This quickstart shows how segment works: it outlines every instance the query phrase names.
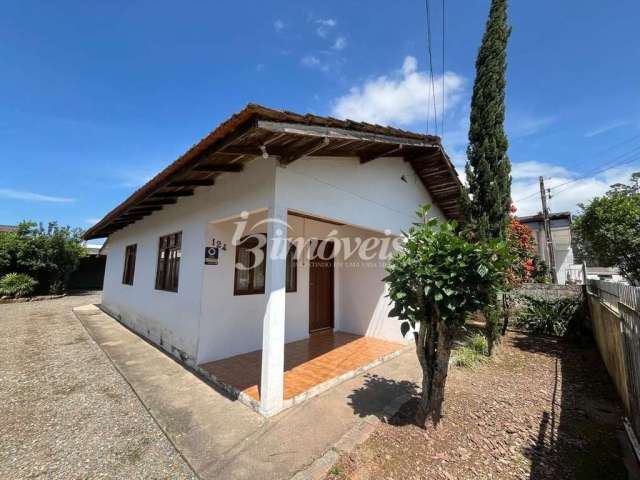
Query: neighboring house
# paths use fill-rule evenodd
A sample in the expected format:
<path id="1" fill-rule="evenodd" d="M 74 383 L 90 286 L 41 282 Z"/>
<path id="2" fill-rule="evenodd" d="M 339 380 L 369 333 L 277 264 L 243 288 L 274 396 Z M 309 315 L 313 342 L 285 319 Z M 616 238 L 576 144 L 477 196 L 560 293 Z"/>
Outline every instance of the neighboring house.
<path id="1" fill-rule="evenodd" d="M 571 243 L 571 212 L 561 212 L 549 214 L 550 221 L 552 242 L 555 255 L 555 260 L 558 284 L 573 283 L 575 279 L 572 278 L 573 271 L 575 270 L 573 254 Z M 518 220 L 529 227 L 533 232 L 539 255 L 549 265 L 549 257 L 547 245 L 547 240 L 544 229 L 544 221 L 542 213 L 524 217 L 518 217 Z"/>
<path id="2" fill-rule="evenodd" d="M 18 230 L 18 226 L 6 225 L 0 225 L 0 233 L 5 233 L 14 232 Z"/>
<path id="3" fill-rule="evenodd" d="M 108 236 L 107 258 L 102 307 L 126 325 L 217 382 L 268 416 L 329 386 L 327 375 L 345 379 L 344 364 L 362 369 L 374 355 L 385 356 L 403 341 L 398 320 L 390 317 L 384 282 L 384 264 L 375 257 L 416 220 L 415 211 L 420 204 L 433 203 L 432 216 L 458 219 L 461 183 L 438 138 L 369 124 L 274 110 L 251 104 L 225 122 L 123 202 L 85 233 L 86 240 Z M 246 270 L 259 250 L 258 242 L 266 241 L 265 251 L 293 240 L 322 241 L 316 249 L 325 255 L 319 261 L 299 256 L 298 244 L 285 255 L 269 256 L 255 268 Z M 358 247 L 360 241 L 372 258 L 351 257 L 345 246 Z M 347 358 L 338 357 L 337 349 L 367 345 Z M 319 367 L 307 374 L 303 366 L 315 361 Z"/>
<path id="4" fill-rule="evenodd" d="M 600 280 L 623 283 L 627 283 L 626 279 L 621 275 L 617 267 L 587 267 L 587 275 L 588 279 Z"/>

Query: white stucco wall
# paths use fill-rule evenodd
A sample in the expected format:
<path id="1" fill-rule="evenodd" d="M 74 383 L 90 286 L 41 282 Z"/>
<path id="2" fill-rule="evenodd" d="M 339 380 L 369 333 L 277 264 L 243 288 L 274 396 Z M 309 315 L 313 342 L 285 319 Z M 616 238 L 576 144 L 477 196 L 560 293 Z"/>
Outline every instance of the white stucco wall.
<path id="1" fill-rule="evenodd" d="M 274 183 L 275 161 L 256 158 L 243 172 L 218 176 L 215 187 L 200 187 L 193 197 L 180 198 L 176 205 L 168 205 L 162 210 L 115 233 L 109 237 L 109 242 L 102 301 L 103 305 L 130 327 L 170 351 L 174 347 L 184 352 L 192 362 L 197 358 L 201 301 L 201 291 L 204 268 L 204 250 L 207 240 L 207 223 L 211 220 L 229 217 L 241 210 L 254 210 L 265 207 L 271 201 Z M 178 293 L 155 290 L 155 279 L 159 236 L 182 231 L 182 246 Z M 122 276 L 125 246 L 137 243 L 134 285 L 122 285 Z"/>
<path id="2" fill-rule="evenodd" d="M 574 265 L 574 257 L 571 245 L 571 232 L 570 225 L 553 227 L 552 226 L 551 233 L 554 251 L 557 277 L 559 284 L 566 284 L 571 269 L 575 269 Z M 547 253 L 547 238 L 541 224 L 537 229 L 535 225 L 529 225 L 535 236 L 539 254 L 544 261 L 548 263 L 549 261 Z"/>
<path id="3" fill-rule="evenodd" d="M 416 219 L 415 212 L 420 204 L 431 203 L 431 198 L 413 169 L 409 163 L 400 158 L 382 158 L 363 164 L 356 158 L 329 158 L 305 157 L 284 168 L 278 168 L 276 172 L 277 186 L 276 196 L 279 203 L 304 212 L 352 225 L 382 232 L 388 229 L 394 234 L 398 234 Z M 444 218 L 440 210 L 435 205 L 431 213 L 439 218 Z M 407 182 L 402 180 L 403 175 Z"/>
<path id="4" fill-rule="evenodd" d="M 194 197 L 187 197 L 110 236 L 102 303 L 133 329 L 169 350 L 174 347 L 185 353 L 190 361 L 201 363 L 261 348 L 265 295 L 233 295 L 235 250 L 230 241 L 241 211 L 250 211 L 249 223 L 264 218 L 267 209 L 275 205 L 299 212 L 348 224 L 343 227 L 289 215 L 291 237 L 324 238 L 333 231 L 339 236 L 347 235 L 365 238 L 387 230 L 398 234 L 415 220 L 414 213 L 418 205 L 430 202 L 430 197 L 410 165 L 399 158 L 378 159 L 363 165 L 356 158 L 304 158 L 283 169 L 273 159 L 256 158 L 240 173 L 226 174 L 216 178 L 216 186 L 198 188 Z M 358 268 L 341 263 L 338 257 L 335 272 L 335 328 L 339 330 L 399 340 L 399 321 L 386 317 L 390 306 L 384 297 L 383 266 Z M 159 236 L 182 230 L 182 253 L 178 293 L 159 291 L 154 289 Z M 299 262 L 297 292 L 286 293 L 286 342 L 308 337 L 309 279 L 308 262 Z M 121 284 L 125 246 L 134 243 L 138 245 L 133 287 Z M 214 238 L 227 244 L 227 252 L 221 252 L 218 266 L 204 265 L 204 249 Z M 434 206 L 433 214 L 442 218 L 440 211 Z"/>

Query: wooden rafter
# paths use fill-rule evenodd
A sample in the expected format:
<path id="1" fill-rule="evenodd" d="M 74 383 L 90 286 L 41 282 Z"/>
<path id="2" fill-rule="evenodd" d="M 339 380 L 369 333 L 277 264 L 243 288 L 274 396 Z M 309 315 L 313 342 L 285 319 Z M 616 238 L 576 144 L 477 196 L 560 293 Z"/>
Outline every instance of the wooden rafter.
<path id="1" fill-rule="evenodd" d="M 394 153 L 401 153 L 403 148 L 402 144 L 398 145 L 392 145 L 387 148 L 373 152 L 364 152 L 359 155 L 360 161 L 363 164 L 385 156 L 388 156 Z"/>
<path id="2" fill-rule="evenodd" d="M 135 213 L 141 213 L 157 211 L 162 210 L 163 206 L 138 206 L 130 209 L 128 212 Z"/>
<path id="3" fill-rule="evenodd" d="M 172 199 L 168 198 L 167 199 L 157 200 L 146 200 L 138 204 L 142 207 L 151 206 L 162 206 L 167 205 L 174 204 L 178 203 L 176 199 Z"/>
<path id="4" fill-rule="evenodd" d="M 243 164 L 239 163 L 235 163 L 233 164 L 228 164 L 212 165 L 204 164 L 194 167 L 193 171 L 201 172 L 214 173 L 237 172 L 241 172 L 243 169 Z"/>
<path id="5" fill-rule="evenodd" d="M 206 186 L 210 186 L 214 185 L 214 179 L 189 179 L 185 180 L 174 181 L 168 184 L 169 187 L 189 187 Z"/>
<path id="6" fill-rule="evenodd" d="M 180 190 L 182 191 L 164 192 L 157 192 L 151 195 L 152 197 L 157 198 L 167 198 L 182 197 L 191 196 L 195 193 L 194 192 L 193 190 Z"/>
<path id="7" fill-rule="evenodd" d="M 328 146 L 330 142 L 330 138 L 324 137 L 319 140 L 315 140 L 308 143 L 304 145 L 304 146 L 285 155 L 280 156 L 280 165 L 287 165 L 297 160 L 302 157 L 310 155 Z"/>

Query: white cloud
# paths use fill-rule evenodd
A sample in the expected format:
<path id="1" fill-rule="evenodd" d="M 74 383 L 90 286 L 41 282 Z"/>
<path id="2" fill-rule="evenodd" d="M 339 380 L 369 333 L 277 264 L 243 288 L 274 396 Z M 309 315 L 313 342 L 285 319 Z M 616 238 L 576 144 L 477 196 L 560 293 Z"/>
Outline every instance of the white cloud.
<path id="1" fill-rule="evenodd" d="M 565 167 L 542 162 L 532 161 L 527 161 L 523 162 L 514 162 L 512 165 L 512 178 L 515 180 L 537 178 L 541 175 L 547 177 L 561 177 L 568 178 L 571 174 Z"/>
<path id="2" fill-rule="evenodd" d="M 595 129 L 585 133 L 584 136 L 586 138 L 590 138 L 610 131 L 620 127 L 625 126 L 629 124 L 629 122 L 623 121 L 618 121 Z"/>
<path id="3" fill-rule="evenodd" d="M 336 39 L 332 47 L 334 50 L 338 50 L 339 51 L 344 49 L 347 45 L 347 41 L 345 37 L 341 35 L 336 38 Z"/>
<path id="4" fill-rule="evenodd" d="M 551 189 L 550 208 L 552 212 L 569 211 L 576 213 L 579 211 L 578 204 L 586 203 L 595 197 L 604 195 L 614 183 L 627 183 L 630 176 L 637 168 L 626 166 L 613 169 L 591 177 L 579 179 L 579 175 L 571 175 L 563 166 L 546 164 L 539 164 L 542 168 L 536 172 L 532 171 L 528 177 L 514 178 L 512 186 L 512 197 L 517 208 L 517 215 L 531 215 L 541 211 L 541 201 L 539 193 L 539 184 L 538 177 L 541 173 L 545 178 L 545 187 Z M 560 172 L 564 171 L 567 174 L 548 177 L 550 171 Z M 518 163 L 513 163 L 513 170 L 516 171 L 520 168 Z M 536 162 L 523 162 L 529 164 Z M 572 184 L 562 185 L 568 182 Z M 527 171 L 528 167 L 523 170 Z"/>
<path id="5" fill-rule="evenodd" d="M 305 55 L 301 60 L 302 65 L 306 66 L 307 67 L 316 67 L 321 65 L 321 61 L 320 60 L 317 56 L 313 55 Z"/>
<path id="6" fill-rule="evenodd" d="M 556 121 L 558 117 L 552 116 L 538 116 L 527 112 L 517 111 L 512 113 L 507 112 L 505 129 L 509 138 L 516 139 L 529 136 L 538 133 L 548 126 Z"/>
<path id="7" fill-rule="evenodd" d="M 349 93 L 335 100 L 332 107 L 332 114 L 337 117 L 370 122 L 369 123 L 407 125 L 434 117 L 433 109 L 429 110 L 428 101 L 432 94 L 429 76 L 426 71 L 418 71 L 416 58 L 408 55 L 404 61 L 401 70 L 365 81 L 363 85 L 351 87 Z M 452 72 L 446 72 L 444 79 L 445 112 L 459 102 L 465 82 L 464 78 Z M 434 80 L 436 101 L 439 110 L 442 103 L 442 77 L 437 76 Z"/>
<path id="8" fill-rule="evenodd" d="M 101 219 L 102 218 L 95 217 L 93 218 L 89 218 L 85 219 L 85 223 L 89 225 L 94 225 L 98 223 Z"/>
<path id="9" fill-rule="evenodd" d="M 285 26 L 284 22 L 280 19 L 276 19 L 274 22 L 274 30 L 275 28 L 276 32 L 279 32 L 283 30 Z"/>
<path id="10" fill-rule="evenodd" d="M 331 30 L 337 25 L 337 21 L 331 18 L 326 19 L 317 19 L 315 22 L 317 26 L 316 31 L 317 35 L 322 38 L 326 38 Z"/>
<path id="11" fill-rule="evenodd" d="M 74 198 L 51 196 L 27 191 L 23 191 L 6 188 L 0 188 L 0 197 L 18 200 L 53 203 L 66 203 L 75 202 Z"/>

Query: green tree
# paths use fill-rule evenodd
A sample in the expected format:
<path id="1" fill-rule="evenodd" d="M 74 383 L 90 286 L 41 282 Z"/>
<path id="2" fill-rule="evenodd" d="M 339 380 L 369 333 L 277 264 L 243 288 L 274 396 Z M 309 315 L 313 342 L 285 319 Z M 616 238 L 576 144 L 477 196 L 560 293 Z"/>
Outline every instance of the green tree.
<path id="1" fill-rule="evenodd" d="M 630 185 L 620 184 L 613 185 L 611 190 L 602 197 L 596 197 L 587 205 L 580 205 L 582 212 L 574 221 L 573 230 L 581 257 L 593 264 L 604 266 L 617 266 L 623 276 L 636 285 L 640 285 L 640 191 L 638 184 L 640 173 L 632 174 Z"/>
<path id="2" fill-rule="evenodd" d="M 492 0 L 489 17 L 476 62 L 476 76 L 473 89 L 470 117 L 469 142 L 467 153 L 466 175 L 469 189 L 463 194 L 463 207 L 467 224 L 474 230 L 480 239 L 503 238 L 508 221 L 511 202 L 511 165 L 507 155 L 508 141 L 504 131 L 507 46 L 511 30 L 507 23 L 507 0 Z"/>
<path id="3" fill-rule="evenodd" d="M 81 257 L 87 254 L 81 239 L 82 230 L 68 227 L 61 227 L 55 222 L 50 222 L 46 228 L 33 222 L 24 222 L 20 223 L 16 232 L 8 232 L 0 234 L 0 276 L 9 273 L 25 273 L 37 280 L 39 290 L 44 291 L 59 292 L 65 289 L 70 275 L 78 266 Z"/>
<path id="4" fill-rule="evenodd" d="M 388 264 L 386 281 L 389 287 L 389 296 L 393 305 L 390 315 L 400 318 L 403 336 L 413 328 L 417 356 L 422 369 L 422 395 L 415 421 L 424 428 L 429 420 L 436 426 L 440 421 L 453 334 L 464 322 L 468 314 L 486 308 L 497 296 L 503 281 L 506 259 L 506 244 L 500 241 L 470 241 L 465 234 L 460 232 L 455 222 L 440 223 L 437 219 L 425 220 L 429 207 L 425 206 L 418 213 L 424 222 L 415 224 L 408 232 L 401 251 L 396 254 Z"/>
<path id="5" fill-rule="evenodd" d="M 507 0 L 492 0 L 488 19 L 476 61 L 476 76 L 473 89 L 470 116 L 469 143 L 467 150 L 467 163 L 465 168 L 468 185 L 462 196 L 462 204 L 466 225 L 480 240 L 495 239 L 504 239 L 508 223 L 511 204 L 511 164 L 507 155 L 508 141 L 504 130 L 507 53 L 507 46 L 511 30 L 507 23 Z M 493 309 L 483 311 L 486 325 L 485 334 L 489 344 L 489 352 L 492 353 L 495 344 L 500 339 L 499 310 Z M 491 304 L 498 305 L 495 300 Z"/>

